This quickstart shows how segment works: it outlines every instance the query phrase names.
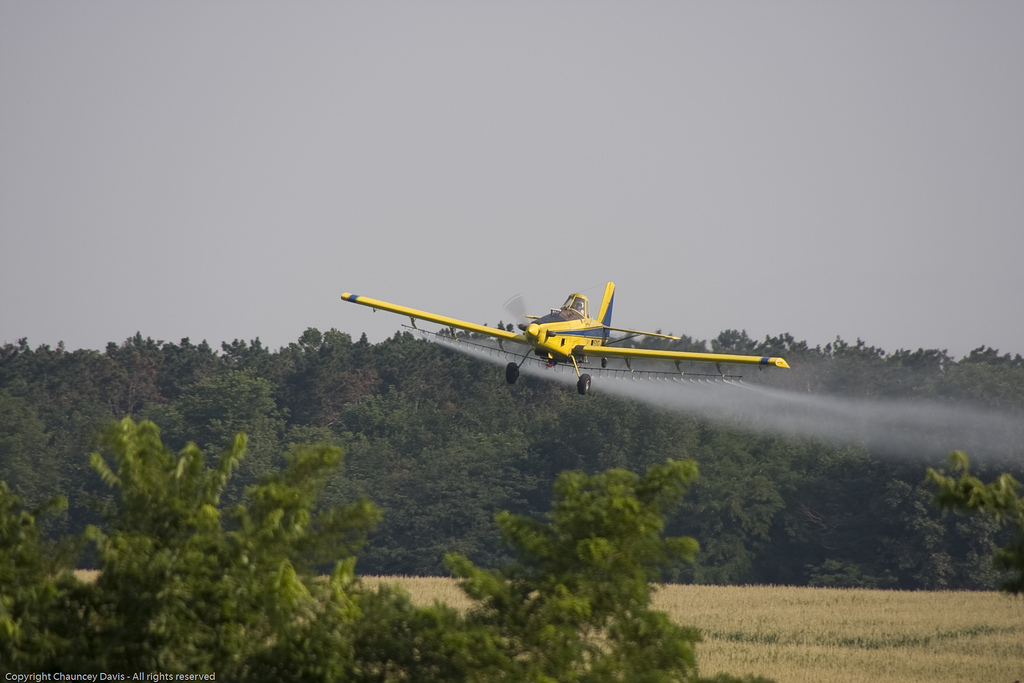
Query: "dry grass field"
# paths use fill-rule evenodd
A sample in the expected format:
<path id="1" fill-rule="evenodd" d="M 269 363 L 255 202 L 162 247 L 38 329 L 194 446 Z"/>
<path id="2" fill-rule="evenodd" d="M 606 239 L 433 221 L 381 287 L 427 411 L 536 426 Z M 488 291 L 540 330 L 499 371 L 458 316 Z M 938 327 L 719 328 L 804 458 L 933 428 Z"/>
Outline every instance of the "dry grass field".
<path id="1" fill-rule="evenodd" d="M 653 604 L 679 623 L 697 626 L 705 639 L 698 647 L 698 662 L 703 676 L 725 671 L 735 675 L 756 674 L 770 677 L 781 683 L 858 683 L 962 682 L 1011 683 L 1024 680 L 1024 601 L 993 592 L 912 592 L 781 587 L 733 587 L 666 585 L 656 592 Z M 363 577 L 368 586 L 383 581 L 402 585 L 417 604 L 431 604 L 435 599 L 461 609 L 470 605 L 451 578 Z"/>

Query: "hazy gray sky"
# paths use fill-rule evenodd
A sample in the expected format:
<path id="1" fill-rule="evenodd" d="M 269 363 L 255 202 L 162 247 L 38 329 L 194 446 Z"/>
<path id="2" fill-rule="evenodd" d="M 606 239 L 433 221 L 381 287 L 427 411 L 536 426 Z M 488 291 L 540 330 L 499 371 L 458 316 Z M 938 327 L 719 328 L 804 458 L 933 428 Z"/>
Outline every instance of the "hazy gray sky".
<path id="1" fill-rule="evenodd" d="M 1020 2 L 344 2 L 0 2 L 0 341 L 98 348 L 136 333 L 167 341 L 261 339 L 272 348 L 292 342 L 309 326 L 383 339 L 404 320 L 340 301 L 345 290 L 484 323 L 508 317 L 501 304 L 519 292 L 541 313 L 578 289 L 598 297 L 605 280 L 618 283 L 614 323 L 710 338 L 731 327 L 757 338 L 787 332 L 814 345 L 858 337 L 885 349 L 946 348 L 957 357 L 982 344 L 1024 354 L 1024 3 Z"/>

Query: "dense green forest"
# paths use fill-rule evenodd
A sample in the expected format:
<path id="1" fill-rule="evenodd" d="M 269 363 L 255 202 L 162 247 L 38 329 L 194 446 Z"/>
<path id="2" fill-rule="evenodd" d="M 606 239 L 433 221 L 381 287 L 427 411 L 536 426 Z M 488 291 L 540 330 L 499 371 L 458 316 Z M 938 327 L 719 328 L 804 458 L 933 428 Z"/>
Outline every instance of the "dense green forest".
<path id="1" fill-rule="evenodd" d="M 0 347 L 0 477 L 30 508 L 60 494 L 69 500 L 66 512 L 50 516 L 44 532 L 53 538 L 103 524 L 114 495 L 88 463 L 109 423 L 127 417 L 156 422 L 165 445 L 177 452 L 191 440 L 210 454 L 220 453 L 239 431 L 248 435 L 248 454 L 223 494 L 227 503 L 242 502 L 245 489 L 281 467 L 289 444 L 328 443 L 342 448 L 345 463 L 327 479 L 322 498 L 328 506 L 348 505 L 366 495 L 383 513 L 358 559 L 359 574 L 449 575 L 445 554 L 458 553 L 481 567 L 498 567 L 510 558 L 493 520 L 501 510 L 534 518 L 549 509 L 553 484 L 561 471 L 578 470 L 591 475 L 616 467 L 640 473 L 668 458 L 694 460 L 700 472 L 684 502 L 669 518 L 668 533 L 693 537 L 701 544 L 694 561 L 669 564 L 666 577 L 673 581 L 732 584 L 762 583 L 924 589 L 996 587 L 1001 579 L 990 563 L 993 544 L 1002 542 L 1000 528 L 990 519 L 957 515 L 934 506 L 935 489 L 924 481 L 927 466 L 942 466 L 947 452 L 963 445 L 950 442 L 944 452 L 890 453 L 877 444 L 794 436 L 618 397 L 595 380 L 593 395 L 582 397 L 564 384 L 528 377 L 509 387 L 501 367 L 401 333 L 376 345 L 341 332 L 310 329 L 286 347 L 271 351 L 258 341 L 211 345 L 156 341 L 139 335 L 100 351 L 30 346 L 26 340 Z M 861 342 L 812 347 L 785 334 L 758 342 L 735 330 L 706 343 L 684 338 L 676 348 L 784 356 L 794 369 L 751 376 L 750 382 L 805 395 L 976 406 L 1024 417 L 1024 359 L 983 347 L 958 360 L 938 350 L 886 352 Z M 1021 478 L 1020 443 L 971 459 L 976 473 L 1007 471 Z M 81 565 L 95 563 L 95 550 L 86 549 Z"/>

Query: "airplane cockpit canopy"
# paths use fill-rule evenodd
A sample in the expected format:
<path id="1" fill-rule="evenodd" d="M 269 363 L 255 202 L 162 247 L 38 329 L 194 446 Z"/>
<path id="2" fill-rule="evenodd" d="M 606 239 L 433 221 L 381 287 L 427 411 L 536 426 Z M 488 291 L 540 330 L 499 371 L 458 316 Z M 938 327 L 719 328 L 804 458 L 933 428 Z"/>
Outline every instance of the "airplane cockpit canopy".
<path id="1" fill-rule="evenodd" d="M 551 313 L 535 320 L 539 324 L 558 322 L 588 318 L 588 298 L 584 295 L 576 293 L 570 295 L 560 309 L 551 309 Z"/>
<path id="2" fill-rule="evenodd" d="M 588 312 L 588 300 L 586 296 L 578 293 L 574 293 L 569 296 L 561 308 L 562 311 L 569 312 L 572 317 L 578 317 L 585 318 L 589 317 Z"/>

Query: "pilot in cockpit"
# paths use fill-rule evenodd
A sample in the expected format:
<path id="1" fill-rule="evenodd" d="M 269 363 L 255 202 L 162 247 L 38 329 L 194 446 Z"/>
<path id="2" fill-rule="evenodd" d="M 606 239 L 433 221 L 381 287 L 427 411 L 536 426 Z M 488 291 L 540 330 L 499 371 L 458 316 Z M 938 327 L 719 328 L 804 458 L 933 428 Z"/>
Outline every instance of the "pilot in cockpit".
<path id="1" fill-rule="evenodd" d="M 580 294 L 571 294 L 561 308 L 567 319 L 570 317 L 575 318 L 584 318 L 588 316 L 587 305 L 587 300 L 585 296 Z"/>

